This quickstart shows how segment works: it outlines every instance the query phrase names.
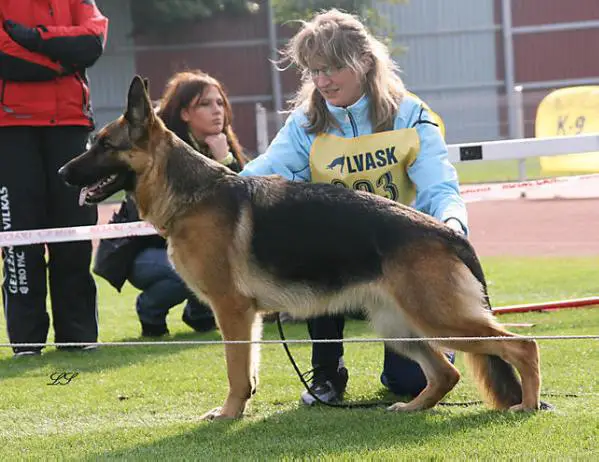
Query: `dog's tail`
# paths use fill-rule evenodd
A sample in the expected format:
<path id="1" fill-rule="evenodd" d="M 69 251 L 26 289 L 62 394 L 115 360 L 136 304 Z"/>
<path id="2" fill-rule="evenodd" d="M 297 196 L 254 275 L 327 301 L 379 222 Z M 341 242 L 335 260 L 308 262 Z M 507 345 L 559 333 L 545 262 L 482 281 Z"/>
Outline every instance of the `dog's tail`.
<path id="1" fill-rule="evenodd" d="M 470 353 L 466 353 L 466 362 L 472 371 L 482 395 L 491 407 L 499 409 L 505 409 L 522 402 L 522 386 L 513 366 L 498 356 Z M 481 284 L 487 309 L 491 310 L 491 304 L 487 289 L 487 285 L 482 266 L 470 242 L 465 239 L 461 239 L 456 247 L 457 255 Z"/>
<path id="2" fill-rule="evenodd" d="M 466 362 L 473 374 L 479 389 L 485 401 L 491 408 L 500 409 L 507 409 L 512 406 L 522 402 L 522 387 L 514 369 L 511 365 L 498 356 L 472 353 L 465 353 Z"/>
<path id="3" fill-rule="evenodd" d="M 486 280 L 482 266 L 474 249 L 468 240 L 460 237 L 459 242 L 454 242 L 453 244 L 457 255 L 468 268 L 474 276 L 480 283 L 482 287 L 486 306 L 491 311 L 491 302 L 488 293 Z"/>

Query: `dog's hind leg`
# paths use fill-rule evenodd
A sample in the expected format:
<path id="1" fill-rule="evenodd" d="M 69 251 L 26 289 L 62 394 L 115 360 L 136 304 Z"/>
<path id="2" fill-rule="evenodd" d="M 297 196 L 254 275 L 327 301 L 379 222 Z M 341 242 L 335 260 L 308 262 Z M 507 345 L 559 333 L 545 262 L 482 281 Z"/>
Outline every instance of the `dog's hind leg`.
<path id="1" fill-rule="evenodd" d="M 460 374 L 456 368 L 452 365 L 444 354 L 434 348 L 426 342 L 411 342 L 399 348 L 392 346 L 391 348 L 402 355 L 417 362 L 420 366 L 427 380 L 427 384 L 423 391 L 408 403 L 398 402 L 387 408 L 391 411 L 400 411 L 407 412 L 424 410 L 434 407 L 437 403 L 443 399 L 445 395 L 451 391 L 460 379 Z"/>
<path id="2" fill-rule="evenodd" d="M 505 341 L 500 340 L 478 341 L 454 341 L 444 343 L 449 347 L 461 350 L 466 352 L 466 361 L 473 372 L 477 383 L 486 400 L 492 407 L 500 409 L 523 410 L 537 410 L 540 406 L 540 388 L 541 382 L 539 353 L 537 343 L 531 340 L 517 339 L 517 335 L 508 332 L 498 326 L 480 323 L 477 327 L 476 323 L 471 322 L 466 333 L 463 329 L 457 332 L 452 336 L 467 336 L 506 337 Z M 512 364 L 518 372 L 521 378 L 521 384 L 515 373 Z"/>
<path id="3" fill-rule="evenodd" d="M 481 284 L 460 260 L 443 254 L 443 249 L 421 247 L 409 263 L 409 271 L 404 270 L 396 264 L 393 276 L 388 279 L 395 288 L 391 288 L 408 323 L 421 337 L 517 337 L 503 329 L 494 319 L 492 313 L 488 310 Z M 500 409 L 529 410 L 540 409 L 540 375 L 538 346 L 533 340 L 504 340 L 444 341 L 438 342 L 444 347 L 464 351 L 475 374 L 477 384 L 486 400 L 492 407 Z M 520 375 L 522 384 L 515 373 L 514 366 Z"/>
<path id="4" fill-rule="evenodd" d="M 259 353 L 259 344 L 239 343 L 241 344 L 225 344 L 225 351 L 229 390 L 228 395 L 222 407 L 213 410 L 205 414 L 202 418 L 208 420 L 228 418 L 237 418 L 241 416 L 251 395 L 255 393 L 257 384 L 257 368 Z M 253 301 L 240 295 L 211 299 L 211 304 L 224 341 L 240 341 L 259 340 L 261 335 L 261 318 L 256 316 Z"/>
<path id="5" fill-rule="evenodd" d="M 540 408 L 540 394 L 541 378 L 538 345 L 533 340 L 517 339 L 518 336 L 507 331 L 500 326 L 486 307 L 480 284 L 466 267 L 458 263 L 450 270 L 453 289 L 449 295 L 444 291 L 436 290 L 435 286 L 429 286 L 428 290 L 418 295 L 423 305 L 442 306 L 447 315 L 442 317 L 432 316 L 429 310 L 424 323 L 419 315 L 419 332 L 424 335 L 440 337 L 505 337 L 506 340 L 457 341 L 442 342 L 444 347 L 465 351 L 468 365 L 473 370 L 478 387 L 488 403 L 494 408 L 518 410 L 535 410 Z M 515 374 L 514 366 L 520 376 L 521 382 Z M 436 304 L 430 304 L 436 299 Z"/>
<path id="6" fill-rule="evenodd" d="M 434 407 L 456 385 L 460 378 L 460 373 L 448 360 L 445 354 L 427 342 L 419 341 L 408 342 L 387 342 L 386 346 L 397 353 L 418 363 L 424 373 L 427 383 L 426 387 L 410 403 L 398 402 L 389 407 L 388 410 L 406 412 L 424 410 Z M 401 312 L 394 307 L 390 310 L 379 309 L 371 314 L 371 320 L 376 330 L 386 338 L 413 338 L 418 337 L 409 327 Z"/>

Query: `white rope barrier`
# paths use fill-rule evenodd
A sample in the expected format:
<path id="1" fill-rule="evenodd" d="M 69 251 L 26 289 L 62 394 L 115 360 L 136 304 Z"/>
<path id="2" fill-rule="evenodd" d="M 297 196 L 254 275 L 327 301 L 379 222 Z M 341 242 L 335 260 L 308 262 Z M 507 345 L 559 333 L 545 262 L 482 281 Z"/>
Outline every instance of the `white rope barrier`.
<path id="1" fill-rule="evenodd" d="M 599 182 L 599 174 L 587 174 L 574 176 L 556 177 L 533 180 L 475 185 L 465 185 L 460 188 L 460 192 L 466 202 L 502 199 L 528 193 L 535 190 L 545 189 L 559 187 L 568 185 L 579 186 L 581 182 L 585 182 L 590 183 L 594 180 Z M 599 197 L 599 186 L 596 192 Z"/>
<path id="2" fill-rule="evenodd" d="M 154 227 L 145 222 L 140 221 L 138 222 L 73 227 L 65 228 L 55 228 L 20 231 L 6 231 L 0 233 L 0 247 L 7 247 L 21 245 L 62 242 L 80 241 L 94 239 L 114 238 L 136 236 L 152 235 L 157 233 Z"/>
<path id="3" fill-rule="evenodd" d="M 120 347 L 127 346 L 182 346 L 205 345 L 248 344 L 301 344 L 324 343 L 365 343 L 388 342 L 429 342 L 474 341 L 510 341 L 533 340 L 599 340 L 599 334 L 592 335 L 539 335 L 508 337 L 502 336 L 480 337 L 431 337 L 409 338 L 350 338 L 341 340 L 337 339 L 298 339 L 276 340 L 224 340 L 154 341 L 110 342 L 80 343 L 68 342 L 58 343 L 54 342 L 42 343 L 0 343 L 0 348 L 13 347 L 47 347 L 52 346 L 59 347 L 75 347 L 92 346 L 97 347 L 116 346 Z"/>

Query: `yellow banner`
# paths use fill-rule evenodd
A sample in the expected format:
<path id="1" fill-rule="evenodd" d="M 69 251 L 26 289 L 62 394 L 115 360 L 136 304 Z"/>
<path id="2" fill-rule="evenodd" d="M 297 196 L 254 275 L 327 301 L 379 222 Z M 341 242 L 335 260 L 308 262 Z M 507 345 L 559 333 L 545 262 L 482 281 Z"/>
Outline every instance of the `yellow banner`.
<path id="1" fill-rule="evenodd" d="M 599 86 L 580 86 L 555 90 L 542 100 L 537 110 L 535 126 L 535 137 L 570 136 L 580 134 L 599 133 Z M 586 153 L 556 156 L 545 156 L 540 158 L 541 169 L 543 174 L 565 173 L 582 173 L 599 172 L 599 153 Z"/>

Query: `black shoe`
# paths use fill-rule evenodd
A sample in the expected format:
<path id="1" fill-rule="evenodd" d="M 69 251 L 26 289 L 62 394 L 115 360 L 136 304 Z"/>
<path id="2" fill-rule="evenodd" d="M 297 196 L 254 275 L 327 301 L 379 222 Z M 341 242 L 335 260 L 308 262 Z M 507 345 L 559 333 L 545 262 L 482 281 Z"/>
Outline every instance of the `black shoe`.
<path id="1" fill-rule="evenodd" d="M 29 357 L 34 357 L 41 356 L 42 352 L 41 353 L 41 349 L 32 349 L 16 348 L 13 355 L 14 358 Z"/>
<path id="2" fill-rule="evenodd" d="M 333 372 L 327 371 L 320 371 L 316 370 L 312 384 L 310 387 L 310 392 L 304 391 L 301 395 L 300 402 L 305 405 L 313 405 L 322 402 L 334 404 L 342 401 L 347 384 L 349 375 L 347 368 L 342 367 Z"/>
<path id="3" fill-rule="evenodd" d="M 141 335 L 144 337 L 159 337 L 170 334 L 167 327 L 166 323 L 158 324 L 151 324 L 140 321 L 142 326 L 142 331 Z"/>
<path id="4" fill-rule="evenodd" d="M 213 317 L 209 317 L 198 319 L 191 319 L 187 312 L 184 312 L 182 316 L 182 321 L 187 325 L 197 332 L 208 332 L 214 330 L 216 327 L 216 323 Z"/>
<path id="5" fill-rule="evenodd" d="M 97 345 L 82 345 L 80 346 L 59 346 L 58 345 L 57 350 L 63 351 L 74 352 L 92 352 L 97 350 Z"/>
<path id="6" fill-rule="evenodd" d="M 551 411 L 555 411 L 555 406 L 549 403 L 544 401 L 540 401 L 540 410 Z"/>

